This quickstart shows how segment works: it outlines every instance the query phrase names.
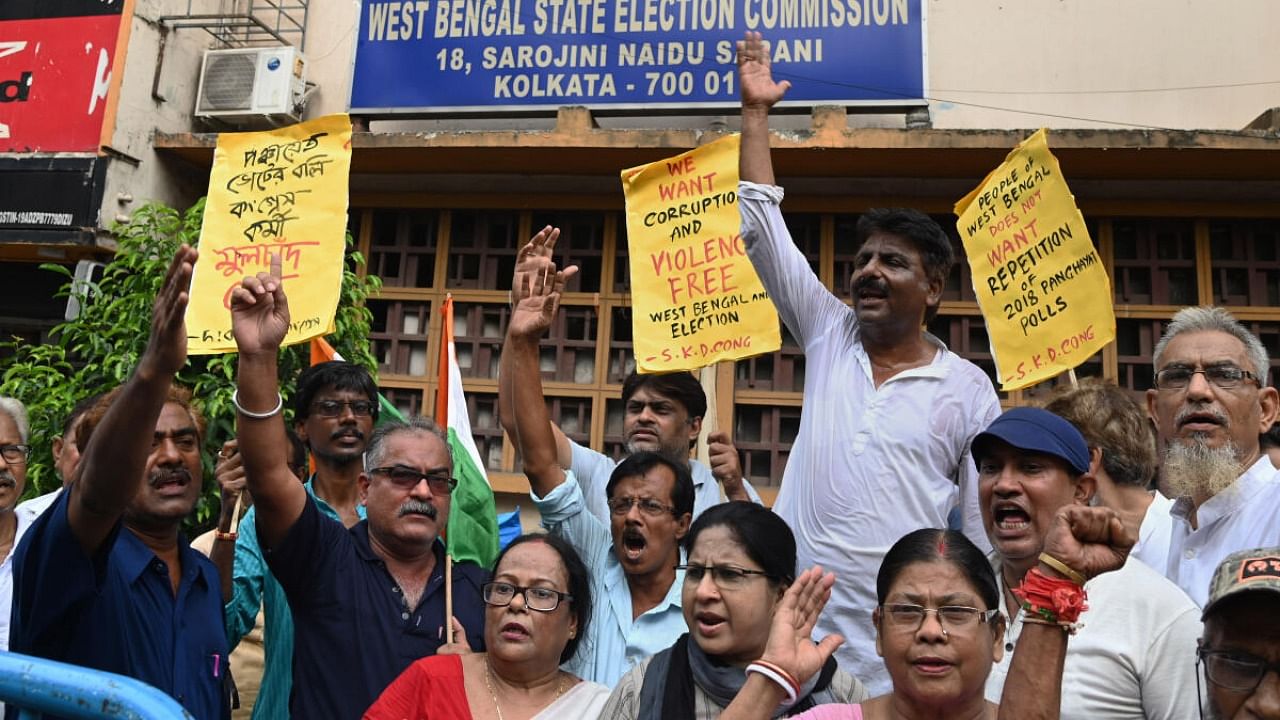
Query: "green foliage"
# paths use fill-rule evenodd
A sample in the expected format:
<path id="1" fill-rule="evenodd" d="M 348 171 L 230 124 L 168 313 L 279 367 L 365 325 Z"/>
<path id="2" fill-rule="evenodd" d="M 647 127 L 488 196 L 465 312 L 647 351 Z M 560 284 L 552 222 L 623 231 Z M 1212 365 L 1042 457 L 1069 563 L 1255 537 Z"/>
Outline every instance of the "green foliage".
<path id="1" fill-rule="evenodd" d="M 152 308 L 168 266 L 180 244 L 197 245 L 204 209 L 203 199 L 185 213 L 154 203 L 138 209 L 128 223 L 112 228 L 119 246 L 100 282 L 73 288 L 71 273 L 61 265 L 42 265 L 43 270 L 61 273 L 68 278 L 58 297 L 77 296 L 83 308 L 79 317 L 54 327 L 48 344 L 4 343 L 14 354 L 0 376 L 0 395 L 16 397 L 26 404 L 30 414 L 32 455 L 29 465 L 27 496 L 49 492 L 61 483 L 52 466 L 51 441 L 61 433 L 62 422 L 79 399 L 117 387 L 129 377 L 148 342 Z M 190 356 L 177 381 L 191 388 L 208 421 L 204 452 L 207 481 L 192 526 L 208 525 L 217 509 L 217 487 L 211 476 L 213 459 L 222 442 L 234 436 L 235 413 L 231 403 L 237 358 L 233 354 Z M 344 358 L 377 372 L 368 341 L 371 315 L 364 301 L 382 287 L 377 276 L 362 278 L 355 271 L 364 261 L 348 233 L 346 258 L 334 334 L 327 339 Z M 281 386 L 286 399 L 292 394 L 298 373 L 309 364 L 309 344 L 303 343 L 283 349 L 280 359 Z"/>

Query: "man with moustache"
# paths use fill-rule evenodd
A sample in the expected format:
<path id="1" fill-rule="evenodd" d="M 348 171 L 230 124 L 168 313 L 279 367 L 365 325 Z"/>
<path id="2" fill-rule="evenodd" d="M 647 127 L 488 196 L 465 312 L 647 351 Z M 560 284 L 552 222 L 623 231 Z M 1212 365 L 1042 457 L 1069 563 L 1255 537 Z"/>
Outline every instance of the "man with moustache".
<path id="1" fill-rule="evenodd" d="M 1062 679 L 1061 720 L 1184 720 L 1196 702 L 1194 668 L 1187 660 L 1201 631 L 1198 608 L 1177 586 L 1131 555 L 1119 570 L 1102 574 L 1086 582 L 1083 577 L 1073 580 L 1087 592 L 1086 607 L 1067 646 Z M 1090 506 L 1098 483 L 1091 469 L 1091 454 L 1084 436 L 1068 421 L 1042 408 L 1020 407 L 1007 411 L 974 439 L 971 452 L 979 472 L 979 490 L 986 529 L 994 549 L 992 564 L 1001 586 L 1001 611 L 1009 618 L 1004 658 L 994 666 L 986 684 L 986 699 L 998 703 L 1012 666 L 1013 651 L 1028 622 L 1038 621 L 1012 591 L 1050 568 L 1066 580 L 1075 571 L 1059 559 L 1045 553 L 1046 537 L 1060 512 L 1073 506 Z"/>
<path id="2" fill-rule="evenodd" d="M 17 512 L 15 506 L 25 487 L 27 461 L 30 453 L 28 416 L 25 407 L 18 399 L 0 396 L 0 558 L 4 558 L 0 565 L 0 651 L 8 649 L 10 613 L 13 588 L 13 551 L 34 518 Z"/>
<path id="3" fill-rule="evenodd" d="M 196 251 L 184 245 L 176 254 L 155 302 L 149 342 L 128 382 L 105 397 L 87 416 L 77 434 L 84 452 L 73 481 L 52 506 L 33 523 L 15 554 L 11 650 L 129 676 L 160 688 L 200 720 L 230 716 L 225 686 L 227 651 L 217 573 L 212 563 L 190 547 L 179 528 L 199 499 L 202 479 L 201 450 L 204 424 L 187 391 L 172 383 L 186 359 L 187 335 L 183 321 Z"/>
<path id="4" fill-rule="evenodd" d="M 857 580 L 875 577 L 885 553 L 903 534 L 924 527 L 947 527 L 949 515 L 956 509 L 959 529 L 981 548 L 989 548 L 978 507 L 976 471 L 967 456 L 971 440 L 1000 413 L 993 384 L 978 367 L 951 352 L 923 328 L 936 314 L 954 257 L 951 242 L 935 221 L 919 211 L 873 209 L 860 216 L 854 238 L 838 239 L 847 252 L 857 248 L 851 279 L 853 307 L 827 290 L 789 235 L 780 207 L 784 190 L 776 185 L 769 144 L 769 111 L 791 84 L 772 80 L 767 46 L 757 32 L 737 44 L 742 111 L 739 202 L 746 252 L 786 327 L 804 349 L 806 365 L 803 412 L 774 509 L 795 531 L 799 568 L 819 564 L 849 581 L 837 583 L 815 631 L 821 635 L 844 633 L 847 641 L 836 653 L 842 668 L 863 680 L 874 696 L 890 690 L 888 673 L 876 654 L 871 613 L 876 604 L 873 584 Z"/>
<path id="5" fill-rule="evenodd" d="M 440 536 L 447 522 L 454 479 L 452 455 L 443 430 L 422 417 L 384 424 L 369 434 L 364 466 L 357 476 L 358 493 L 368 517 L 348 529 L 321 514 L 318 500 L 304 489 L 288 466 L 288 449 L 277 378 L 279 348 L 290 326 L 287 300 L 280 278 L 280 256 L 274 255 L 270 272 L 243 279 L 231 297 L 232 329 L 239 350 L 237 389 L 234 400 L 238 414 L 237 438 L 248 489 L 254 498 L 255 526 L 267 563 L 284 591 L 295 622 L 291 715 L 300 718 L 357 718 L 399 674 L 416 659 L 434 653 L 447 642 L 444 544 Z M 483 649 L 483 603 L 481 588 L 489 573 L 472 563 L 456 563 L 451 573 L 455 615 L 468 632 L 467 639 L 472 648 Z M 350 447 L 354 438 L 331 430 L 329 436 Z M 341 411 L 360 412 L 351 398 L 343 398 Z"/>
<path id="6" fill-rule="evenodd" d="M 1230 555 L 1217 567 L 1203 612 L 1204 634 L 1197 652 L 1197 664 L 1204 672 L 1211 720 L 1280 720 L 1280 547 L 1243 550 Z"/>
<path id="7" fill-rule="evenodd" d="M 522 378 L 519 382 L 500 383 L 499 406 L 510 409 L 507 431 L 516 441 L 544 527 L 572 542 L 591 571 L 594 597 L 598 598 L 589 627 L 590 634 L 566 669 L 583 678 L 612 687 L 632 667 L 654 653 L 670 646 L 687 628 L 681 606 L 680 542 L 688 529 L 694 505 L 693 481 L 686 462 L 646 449 L 631 454 L 614 468 L 602 493 L 609 513 L 607 525 L 589 510 L 583 487 L 558 460 L 555 435 L 545 408 L 539 369 L 539 342 L 554 320 L 565 278 L 575 270 L 558 272 L 548 260 L 545 272 L 526 276 L 510 319 L 499 367 L 503 378 Z M 642 409 L 640 415 L 675 413 L 669 401 L 656 401 L 654 410 Z"/>
<path id="8" fill-rule="evenodd" d="M 727 499 L 760 503 L 760 497 L 743 475 L 737 449 L 723 430 L 708 434 L 708 465 L 690 457 L 690 452 L 701 432 L 707 407 L 706 394 L 700 382 L 689 372 L 642 375 L 632 371 L 624 380 L 621 395 L 624 408 L 623 429 L 626 452 L 652 451 L 664 454 L 675 462 L 687 463 L 693 479 L 695 496 L 694 518 L 706 508 L 721 502 L 721 485 Z M 552 423 L 558 461 L 562 469 L 571 471 L 582 488 L 587 510 L 605 523 L 609 522 L 605 488 L 618 461 L 605 454 L 578 444 Z M 524 294 L 524 278 L 531 278 L 547 270 L 560 233 L 559 227 L 545 226 L 520 250 L 513 279 L 512 302 L 517 303 Z M 535 375 L 517 377 L 512 370 L 499 376 L 503 384 L 541 383 L 541 369 Z M 526 408 L 500 406 L 500 421 L 509 434 L 515 426 L 514 414 Z M 566 279 L 576 273 L 576 267 L 566 268 Z"/>
<path id="9" fill-rule="evenodd" d="M 365 507 L 359 500 L 358 479 L 363 469 L 362 457 L 378 414 L 377 386 L 365 368 L 345 361 L 331 361 L 313 365 L 300 373 L 293 401 L 295 434 L 306 444 L 317 469 L 303 485 L 321 516 L 349 528 L 365 518 Z M 222 576 L 228 641 L 232 649 L 255 627 L 260 607 L 264 615 L 264 645 L 266 654 L 262 680 L 252 717 L 266 719 L 287 718 L 293 675 L 294 622 L 283 590 L 268 568 L 257 531 L 255 507 L 242 517 L 237 533 L 217 532 L 211 555 Z M 235 497 L 224 497 L 219 529 L 229 529 Z"/>
<path id="10" fill-rule="evenodd" d="M 1269 429 L 1280 414 L 1280 394 L 1268 384 L 1269 357 L 1260 340 L 1220 307 L 1186 307 L 1175 315 L 1154 350 L 1155 387 L 1147 391 L 1148 412 L 1155 424 L 1163 450 L 1162 481 L 1176 500 L 1170 511 L 1173 528 L 1164 572 L 1200 605 L 1204 605 L 1213 571 L 1227 555 L 1237 550 L 1280 544 L 1280 471 L 1261 450 L 1258 436 Z"/>

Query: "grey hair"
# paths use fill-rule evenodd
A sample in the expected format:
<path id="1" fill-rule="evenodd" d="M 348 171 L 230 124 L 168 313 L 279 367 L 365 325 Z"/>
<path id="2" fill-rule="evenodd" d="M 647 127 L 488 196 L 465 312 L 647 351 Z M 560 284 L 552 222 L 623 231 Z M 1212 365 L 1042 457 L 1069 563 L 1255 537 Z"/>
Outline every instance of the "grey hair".
<path id="1" fill-rule="evenodd" d="M 12 418 L 18 429 L 22 443 L 26 444 L 29 440 L 30 429 L 27 411 L 23 403 L 15 398 L 0 396 L 0 411 L 8 415 Z"/>
<path id="2" fill-rule="evenodd" d="M 364 455 L 364 468 L 368 470 L 382 466 L 386 455 L 386 444 L 391 437 L 403 433 L 409 433 L 417 435 L 426 434 L 436 437 L 443 443 L 448 453 L 450 473 L 454 466 L 453 448 L 449 445 L 446 431 L 431 419 L 418 415 L 409 415 L 404 422 L 396 420 L 383 420 L 371 433 Z"/>
<path id="3" fill-rule="evenodd" d="M 1195 306 L 1184 308 L 1176 313 L 1155 348 L 1153 355 L 1153 367 L 1156 372 L 1160 370 L 1161 358 L 1170 341 L 1181 333 L 1215 331 L 1228 334 L 1241 341 L 1260 384 L 1265 387 L 1268 383 L 1270 364 L 1268 353 L 1261 341 L 1238 321 L 1224 308 L 1212 306 Z"/>

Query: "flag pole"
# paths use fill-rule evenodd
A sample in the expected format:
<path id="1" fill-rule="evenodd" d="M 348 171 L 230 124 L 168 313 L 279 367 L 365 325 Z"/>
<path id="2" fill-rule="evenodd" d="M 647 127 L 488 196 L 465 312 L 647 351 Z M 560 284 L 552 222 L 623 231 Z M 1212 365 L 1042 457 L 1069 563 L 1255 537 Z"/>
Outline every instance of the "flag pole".
<path id="1" fill-rule="evenodd" d="M 449 643 L 455 642 L 452 620 L 454 614 L 453 609 L 452 576 L 453 559 L 451 553 L 446 553 L 445 558 L 445 571 L 444 571 L 446 614 L 446 637 Z"/>
<path id="2" fill-rule="evenodd" d="M 441 310 L 444 320 L 442 327 L 438 374 L 436 414 L 436 421 L 446 432 L 449 425 L 448 407 L 450 347 L 453 341 L 453 321 L 452 294 L 447 292 L 445 301 Z M 449 547 L 449 535 L 446 527 L 446 546 L 444 575 L 445 605 L 445 618 L 446 638 L 448 643 L 454 643 L 453 616 L 453 594 L 452 571 L 453 560 Z"/>

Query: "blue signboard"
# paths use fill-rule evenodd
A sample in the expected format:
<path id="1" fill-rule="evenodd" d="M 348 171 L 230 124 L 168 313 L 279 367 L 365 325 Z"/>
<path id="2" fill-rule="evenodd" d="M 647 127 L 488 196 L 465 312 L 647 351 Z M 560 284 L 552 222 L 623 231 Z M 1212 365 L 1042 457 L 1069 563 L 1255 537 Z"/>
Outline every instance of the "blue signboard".
<path id="1" fill-rule="evenodd" d="M 637 111 L 675 109 L 684 111 L 732 107 L 738 104 L 735 46 L 746 30 L 760 31 L 773 48 L 775 78 L 793 81 L 785 104 L 922 105 L 925 89 L 923 0 L 363 0 L 350 104 L 350 112 L 371 115 L 547 110 L 566 105 Z"/>

